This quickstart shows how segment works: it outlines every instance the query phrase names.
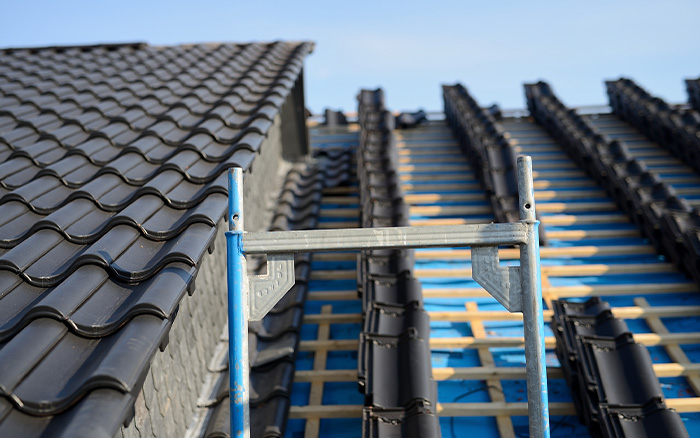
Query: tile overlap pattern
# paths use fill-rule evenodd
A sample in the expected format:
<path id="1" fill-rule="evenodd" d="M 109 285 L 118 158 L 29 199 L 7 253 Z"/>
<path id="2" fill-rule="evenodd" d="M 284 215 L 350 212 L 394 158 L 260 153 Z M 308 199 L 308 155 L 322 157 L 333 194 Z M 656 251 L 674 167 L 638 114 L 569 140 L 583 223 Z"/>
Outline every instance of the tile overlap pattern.
<path id="1" fill-rule="evenodd" d="M 61 48 L 0 50 L 0 368 L 0 436 L 36 436 L 47 430 L 62 436 L 113 436 L 119 426 L 133 417 L 133 406 L 157 348 L 166 348 L 169 330 L 185 292 L 193 293 L 198 266 L 207 249 L 212 249 L 217 226 L 226 210 L 226 170 L 236 165 L 248 169 L 297 79 L 312 44 L 279 42 L 268 44 L 209 44 L 157 47 L 140 44 Z"/>

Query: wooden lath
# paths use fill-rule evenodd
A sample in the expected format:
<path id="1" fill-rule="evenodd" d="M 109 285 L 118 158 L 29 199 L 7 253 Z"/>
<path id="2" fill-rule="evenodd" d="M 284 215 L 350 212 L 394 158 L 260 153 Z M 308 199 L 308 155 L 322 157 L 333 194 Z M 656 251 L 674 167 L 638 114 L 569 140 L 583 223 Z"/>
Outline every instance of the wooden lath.
<path id="1" fill-rule="evenodd" d="M 436 381 L 459 380 L 486 380 L 492 378 L 503 380 L 525 379 L 526 371 L 524 367 L 510 367 L 480 366 L 478 367 L 445 367 L 433 368 L 433 376 Z M 357 380 L 357 370 L 353 369 L 331 370 L 320 371 L 312 370 L 295 372 L 295 382 L 311 382 L 315 381 L 332 382 L 353 382 Z M 696 363 L 681 364 L 677 363 L 662 363 L 653 365 L 654 371 L 658 378 L 667 377 L 689 377 L 700 376 L 700 364 Z M 564 379 L 564 374 L 560 367 L 548 366 L 547 371 L 548 378 L 555 379 Z"/>
<path id="2" fill-rule="evenodd" d="M 494 376 L 486 379 L 487 388 L 491 401 L 499 403 L 506 401 L 502 385 L 501 380 Z M 514 438 L 515 434 L 511 418 L 507 415 L 502 413 L 495 416 L 497 425 L 501 438 Z M 481 347 L 477 349 L 480 362 L 483 367 L 495 367 L 495 361 L 488 347 Z M 475 339 L 487 339 L 486 332 L 482 320 L 473 320 L 471 323 L 471 329 Z M 474 302 L 468 302 L 466 305 L 466 311 L 478 312 L 478 305 Z"/>
<path id="3" fill-rule="evenodd" d="M 321 405 L 323 399 L 324 381 L 315 380 L 311 382 L 311 386 L 309 396 L 309 405 Z M 328 353 L 327 350 L 319 350 L 314 352 L 314 359 L 313 372 L 321 372 L 326 370 L 327 357 Z M 319 436 L 320 422 L 319 418 L 311 418 L 306 421 L 304 438 L 316 438 Z M 326 323 L 322 323 L 318 325 L 317 340 L 328 340 L 330 337 L 330 324 Z M 332 305 L 323 305 L 321 311 L 321 315 L 328 315 L 332 314 Z"/>
<path id="4" fill-rule="evenodd" d="M 678 365 L 682 367 L 690 367 L 695 366 L 698 364 L 693 364 L 679 345 L 675 344 L 665 345 L 665 349 L 671 359 Z M 654 333 L 662 335 L 670 333 L 661 319 L 662 315 L 646 315 L 645 320 Z M 696 375 L 686 377 L 689 383 L 696 395 L 700 395 L 700 377 Z M 647 310 L 652 308 L 646 299 L 641 297 L 639 298 L 635 298 L 634 303 L 641 308 Z"/>
<path id="5" fill-rule="evenodd" d="M 697 293 L 698 287 L 692 282 L 680 282 L 678 283 L 656 283 L 609 285 L 580 285 L 543 287 L 543 294 L 547 293 L 552 294 L 560 298 L 567 298 L 605 296 L 613 296 L 685 293 Z M 428 298 L 478 298 L 491 297 L 488 293 L 478 286 L 474 288 L 432 288 L 423 290 L 423 297 Z M 309 292 L 308 300 L 351 300 L 357 298 L 357 291 L 319 291 Z"/>
<path id="6" fill-rule="evenodd" d="M 474 402 L 472 403 L 438 403 L 435 410 L 440 417 L 490 417 L 502 415 L 509 416 L 527 416 L 527 402 Z M 332 418 L 359 418 L 362 413 L 362 405 L 324 405 L 320 406 L 291 406 L 289 414 L 289 419 Z M 700 396 L 690 398 L 679 398 L 665 399 L 667 406 L 681 413 L 700 412 Z M 559 402 L 553 402 L 549 403 L 550 416 L 576 415 L 576 411 L 573 403 Z"/>
<path id="7" fill-rule="evenodd" d="M 470 336 L 465 337 L 431 338 L 430 345 L 432 349 L 471 349 L 483 347 L 494 348 L 517 348 L 524 347 L 524 339 L 520 337 L 492 337 L 481 339 Z M 664 334 L 648 333 L 633 333 L 634 341 L 646 346 L 663 346 L 676 344 L 680 345 L 689 344 L 696 344 L 700 338 L 700 332 L 685 332 L 681 333 L 668 333 Z M 315 351 L 319 350 L 340 351 L 356 350 L 359 342 L 353 338 L 348 340 L 309 340 L 300 342 L 300 351 Z M 556 342 L 555 337 L 545 337 L 545 347 L 551 349 L 555 348 Z"/>
<path id="8" fill-rule="evenodd" d="M 679 317 L 700 316 L 700 306 L 657 306 L 653 307 L 647 306 L 631 306 L 629 307 L 612 307 L 612 313 L 616 318 L 627 319 L 641 319 L 671 317 Z M 496 310 L 472 310 L 468 309 L 464 311 L 434 311 L 428 312 L 431 321 L 460 322 L 493 321 L 522 321 L 522 314 Z M 343 313 L 341 314 L 308 314 L 304 316 L 304 324 L 317 324 L 360 323 L 362 314 L 356 313 Z M 543 310 L 545 320 L 550 320 L 553 314 L 552 310 Z"/>

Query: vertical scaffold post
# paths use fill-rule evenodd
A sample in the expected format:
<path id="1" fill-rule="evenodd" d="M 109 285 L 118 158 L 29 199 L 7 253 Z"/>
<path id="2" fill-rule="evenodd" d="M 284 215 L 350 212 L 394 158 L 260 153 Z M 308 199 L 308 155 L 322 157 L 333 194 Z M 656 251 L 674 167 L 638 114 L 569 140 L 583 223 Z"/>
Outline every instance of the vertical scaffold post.
<path id="1" fill-rule="evenodd" d="M 540 222 L 536 219 L 531 157 L 527 156 L 517 157 L 520 219 L 528 225 L 528 242 L 520 245 L 522 277 L 523 312 L 526 363 L 527 369 L 527 384 L 529 427 L 530 437 L 550 437 L 548 400 L 547 379 L 545 361 L 545 352 L 540 262 L 539 237 L 538 227 Z"/>
<path id="2" fill-rule="evenodd" d="M 248 308 L 248 282 L 245 258 L 242 239 L 244 227 L 242 190 L 243 170 L 239 168 L 231 168 L 228 176 L 229 200 L 228 217 L 230 230 L 226 232 L 227 252 L 228 316 L 229 332 L 230 414 L 231 438 L 243 437 L 250 438 L 249 401 Z"/>

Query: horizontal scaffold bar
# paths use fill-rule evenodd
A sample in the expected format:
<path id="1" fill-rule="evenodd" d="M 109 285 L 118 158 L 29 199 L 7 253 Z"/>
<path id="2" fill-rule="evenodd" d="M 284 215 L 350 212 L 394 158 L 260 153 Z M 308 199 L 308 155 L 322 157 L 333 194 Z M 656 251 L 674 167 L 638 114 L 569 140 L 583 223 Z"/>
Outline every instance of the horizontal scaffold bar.
<path id="1" fill-rule="evenodd" d="M 449 225 L 426 227 L 399 227 L 365 228 L 330 230 L 314 230 L 243 233 L 243 251 L 248 254 L 281 254 L 305 252 L 317 252 L 347 250 L 390 249 L 415 248 L 460 247 L 479 245 L 507 245 L 527 243 L 528 224 L 521 222 L 516 223 Z"/>

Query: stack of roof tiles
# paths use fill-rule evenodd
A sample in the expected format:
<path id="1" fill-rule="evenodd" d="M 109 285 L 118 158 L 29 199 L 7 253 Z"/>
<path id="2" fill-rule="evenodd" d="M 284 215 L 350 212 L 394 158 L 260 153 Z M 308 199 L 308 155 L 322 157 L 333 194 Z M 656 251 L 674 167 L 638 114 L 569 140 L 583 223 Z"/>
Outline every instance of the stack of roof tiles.
<path id="1" fill-rule="evenodd" d="M 396 116 L 395 120 L 395 124 L 398 129 L 407 129 L 416 127 L 422 123 L 427 122 L 427 113 L 422 109 L 415 112 L 403 112 Z"/>
<path id="2" fill-rule="evenodd" d="M 631 155 L 626 145 L 618 140 L 613 141 L 601 134 L 587 121 L 575 112 L 567 109 L 554 94 L 548 84 L 542 82 L 525 86 L 529 110 L 538 123 L 553 135 L 572 157 L 574 161 L 598 182 L 638 226 L 657 249 L 665 254 L 700 285 L 700 213 L 683 198 L 678 196 L 673 188 L 664 182 L 659 175 Z"/>
<path id="3" fill-rule="evenodd" d="M 276 438 L 284 436 L 290 404 L 290 400 L 301 328 L 311 269 L 311 253 L 295 254 L 295 284 L 291 289 L 260 322 L 253 322 L 249 324 L 250 399 L 251 437 Z M 333 152 L 321 151 L 316 153 L 318 164 L 299 163 L 288 173 L 275 213 L 270 231 L 280 231 L 313 229 L 317 226 L 323 189 L 346 183 L 350 176 L 350 151 Z M 212 367 L 217 373 L 216 381 L 201 406 L 213 409 L 204 434 L 205 438 L 221 438 L 230 436 L 230 416 L 228 354 L 222 354 L 220 362 Z"/>
<path id="4" fill-rule="evenodd" d="M 636 343 L 623 320 L 614 318 L 609 305 L 598 298 L 592 298 L 583 303 L 563 300 L 554 301 L 552 327 L 557 341 L 556 352 L 562 366 L 566 380 L 572 390 L 579 418 L 588 425 L 593 437 L 640 437 L 644 436 L 687 437 L 687 432 L 678 413 L 666 407 L 659 381 L 654 372 L 648 350 L 643 345 Z"/>
<path id="5" fill-rule="evenodd" d="M 616 81 L 610 81 L 606 82 L 610 105 L 615 113 L 627 121 L 678 158 L 692 167 L 700 174 L 700 114 L 692 110 L 683 110 L 672 107 L 661 99 L 653 97 L 631 80 L 622 78 Z"/>
<path id="6" fill-rule="evenodd" d="M 440 437 L 439 425 L 435 412 L 437 397 L 435 383 L 432 378 L 429 341 L 430 328 L 428 315 L 423 306 L 421 285 L 413 276 L 413 250 L 375 250 L 363 252 L 358 259 L 358 284 L 363 306 L 363 330 L 360 337 L 358 368 L 360 387 L 365 396 L 365 407 L 363 411 L 363 436 L 369 438 L 394 437 Z M 363 90 L 359 96 L 360 142 L 357 159 L 360 184 L 361 227 L 409 226 L 408 208 L 403 199 L 397 164 L 397 153 L 392 132 L 394 119 L 384 107 L 383 90 Z"/>
<path id="7" fill-rule="evenodd" d="M 324 118 L 323 125 L 329 127 L 334 127 L 347 125 L 348 123 L 347 119 L 345 115 L 342 111 L 337 111 L 326 108 L 324 112 Z"/>
<path id="8" fill-rule="evenodd" d="M 157 347 L 164 348 L 183 293 L 194 293 L 194 279 L 205 251 L 210 247 L 227 206 L 226 168 L 236 166 L 248 169 L 301 70 L 303 59 L 312 47 L 307 43 L 275 43 L 271 44 L 225 44 L 155 47 L 143 44 L 63 48 L 4 50 L 0 55 L 0 306 L 0 436 L 37 436 L 48 430 L 54 436 L 113 436 L 121 424 L 131 420 L 135 401 Z"/>
<path id="9" fill-rule="evenodd" d="M 696 111 L 700 111 L 700 78 L 696 79 L 686 79 L 686 86 L 689 97 L 689 102 L 691 107 L 695 109 Z"/>
<path id="10" fill-rule="evenodd" d="M 490 199 L 494 214 L 498 222 L 514 222 L 519 220 L 518 185 L 516 172 L 517 152 L 504 135 L 504 131 L 490 111 L 481 107 L 461 83 L 453 86 L 443 86 L 443 92 L 445 115 L 447 122 L 455 134 L 465 155 L 469 158 L 476 174 Z M 540 224 L 540 245 L 546 245 L 546 231 Z"/>

